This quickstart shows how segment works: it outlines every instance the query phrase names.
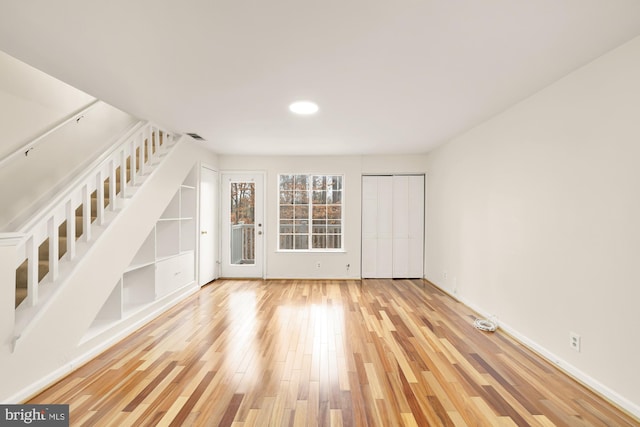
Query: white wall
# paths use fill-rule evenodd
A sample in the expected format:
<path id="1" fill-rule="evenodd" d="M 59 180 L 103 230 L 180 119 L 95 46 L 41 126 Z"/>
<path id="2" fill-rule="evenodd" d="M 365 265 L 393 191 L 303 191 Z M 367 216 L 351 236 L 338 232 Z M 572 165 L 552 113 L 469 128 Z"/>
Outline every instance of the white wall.
<path id="1" fill-rule="evenodd" d="M 138 119 L 100 101 L 96 106 L 84 114 L 80 121 L 73 120 L 41 140 L 27 156 L 21 155 L 13 158 L 0 168 L 0 182 L 12 184 L 0 186 L 0 199 L 3 203 L 0 213 L 0 230 L 13 231 L 39 210 L 57 192 L 61 190 L 93 161 L 110 147 L 130 128 L 137 123 Z"/>
<path id="2" fill-rule="evenodd" d="M 274 157 L 264 156 L 221 156 L 219 164 L 221 171 L 264 171 L 266 175 L 265 189 L 266 261 L 266 278 L 359 278 L 361 262 L 360 250 L 361 246 L 361 177 L 363 173 L 424 172 L 425 156 L 347 156 L 335 157 L 289 156 Z M 279 173 L 304 173 L 345 174 L 344 187 L 344 253 L 303 253 L 277 252 L 277 239 L 278 177 Z M 320 269 L 316 267 L 318 261 L 321 265 Z"/>
<path id="3" fill-rule="evenodd" d="M 0 51 L 0 127 L 2 134 L 0 141 L 0 160 L 21 147 L 50 128 L 52 124 L 55 124 L 94 100 L 94 98 Z"/>
<path id="4" fill-rule="evenodd" d="M 510 109 L 432 152 L 427 161 L 428 184 L 426 277 L 486 315 L 496 315 L 507 329 L 628 409 L 640 416 L 640 370 L 637 365 L 640 349 L 638 305 L 640 301 L 640 134 L 640 38 L 636 38 Z M 582 350 L 579 354 L 569 347 L 569 331 L 582 335 Z"/>

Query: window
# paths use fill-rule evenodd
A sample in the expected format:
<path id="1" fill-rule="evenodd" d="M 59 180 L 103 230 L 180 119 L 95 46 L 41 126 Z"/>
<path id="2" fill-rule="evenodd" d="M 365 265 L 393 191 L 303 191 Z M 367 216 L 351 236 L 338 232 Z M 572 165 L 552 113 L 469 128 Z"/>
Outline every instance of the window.
<path id="1" fill-rule="evenodd" d="M 280 174 L 279 179 L 279 250 L 310 251 L 329 251 L 342 249 L 343 235 L 343 211 L 342 207 L 343 193 L 343 175 L 335 175 Z"/>

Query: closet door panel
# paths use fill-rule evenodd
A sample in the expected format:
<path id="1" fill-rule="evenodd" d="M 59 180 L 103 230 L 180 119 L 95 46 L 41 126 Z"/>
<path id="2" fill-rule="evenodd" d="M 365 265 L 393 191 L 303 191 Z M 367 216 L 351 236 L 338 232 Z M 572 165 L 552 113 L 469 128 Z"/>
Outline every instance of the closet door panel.
<path id="1" fill-rule="evenodd" d="M 393 235 L 394 239 L 408 239 L 409 233 L 409 225 L 408 221 L 409 215 L 409 200 L 411 195 L 409 193 L 409 176 L 393 176 L 393 195 L 392 199 L 393 217 Z"/>
<path id="2" fill-rule="evenodd" d="M 392 229 L 392 201 L 391 197 L 392 187 L 391 177 L 381 176 L 363 176 L 362 181 L 362 246 L 361 250 L 362 262 L 362 278 L 374 278 L 391 277 Z"/>
<path id="3" fill-rule="evenodd" d="M 403 278 L 408 277 L 409 235 L 408 211 L 410 194 L 409 193 L 408 176 L 393 176 L 393 183 L 393 259 L 392 278 Z"/>
<path id="4" fill-rule="evenodd" d="M 381 278 L 392 278 L 392 263 L 393 243 L 393 239 L 388 238 L 386 239 L 379 239 L 377 242 L 376 260 L 377 264 L 377 275 L 374 277 Z"/>
<path id="5" fill-rule="evenodd" d="M 409 254 L 408 239 L 393 239 L 393 261 L 392 278 L 409 278 L 409 269 L 408 258 Z"/>
<path id="6" fill-rule="evenodd" d="M 376 277 L 377 243 L 377 177 L 364 176 L 362 179 L 362 224 L 361 273 L 362 277 L 367 278 L 371 278 Z"/>
<path id="7" fill-rule="evenodd" d="M 393 196 L 393 177 L 389 176 L 378 177 L 377 206 L 378 218 L 377 222 L 378 238 L 391 239 L 393 236 L 394 231 L 393 216 L 393 205 L 394 201 Z"/>
<path id="8" fill-rule="evenodd" d="M 376 278 L 378 273 L 377 272 L 377 239 L 362 239 L 362 247 L 361 254 L 362 258 L 361 275 L 364 278 Z"/>
<path id="9" fill-rule="evenodd" d="M 424 176 L 410 176 L 408 181 L 409 193 L 410 194 L 408 206 L 408 228 L 409 232 L 408 241 L 408 258 L 407 277 L 414 278 L 419 278 L 423 277 L 424 249 Z"/>
<path id="10" fill-rule="evenodd" d="M 377 278 L 388 278 L 392 277 L 393 247 L 393 181 L 391 176 L 380 176 L 378 180 L 377 205 L 378 218 L 377 225 Z"/>

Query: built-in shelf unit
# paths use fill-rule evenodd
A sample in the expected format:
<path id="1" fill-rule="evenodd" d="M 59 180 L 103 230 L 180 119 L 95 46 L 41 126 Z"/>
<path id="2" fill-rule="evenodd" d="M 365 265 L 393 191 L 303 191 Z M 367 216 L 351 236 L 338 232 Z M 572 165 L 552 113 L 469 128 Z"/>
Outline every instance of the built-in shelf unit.
<path id="1" fill-rule="evenodd" d="M 196 196 L 197 170 L 195 167 L 186 178 L 144 242 L 124 271 L 87 332 L 84 340 L 94 337 L 144 309 L 178 291 L 194 284 L 195 276 L 196 220 L 197 200 Z"/>

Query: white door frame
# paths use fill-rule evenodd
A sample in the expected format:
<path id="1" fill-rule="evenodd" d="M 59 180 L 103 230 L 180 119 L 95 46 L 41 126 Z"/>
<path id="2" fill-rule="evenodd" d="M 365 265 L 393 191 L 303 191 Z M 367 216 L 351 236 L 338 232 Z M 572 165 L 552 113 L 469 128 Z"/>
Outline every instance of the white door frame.
<path id="1" fill-rule="evenodd" d="M 221 171 L 219 184 L 220 190 L 220 242 L 221 246 L 219 251 L 221 263 L 220 272 L 221 277 L 265 278 L 266 266 L 266 237 L 267 233 L 265 217 L 266 193 L 266 173 L 262 171 L 237 171 Z M 230 215 L 230 204 L 227 196 L 230 177 L 239 180 L 249 180 L 254 177 L 257 183 L 256 190 L 256 199 L 254 209 L 256 221 L 255 249 L 256 265 L 232 265 L 230 261 L 230 235 L 228 226 Z"/>

